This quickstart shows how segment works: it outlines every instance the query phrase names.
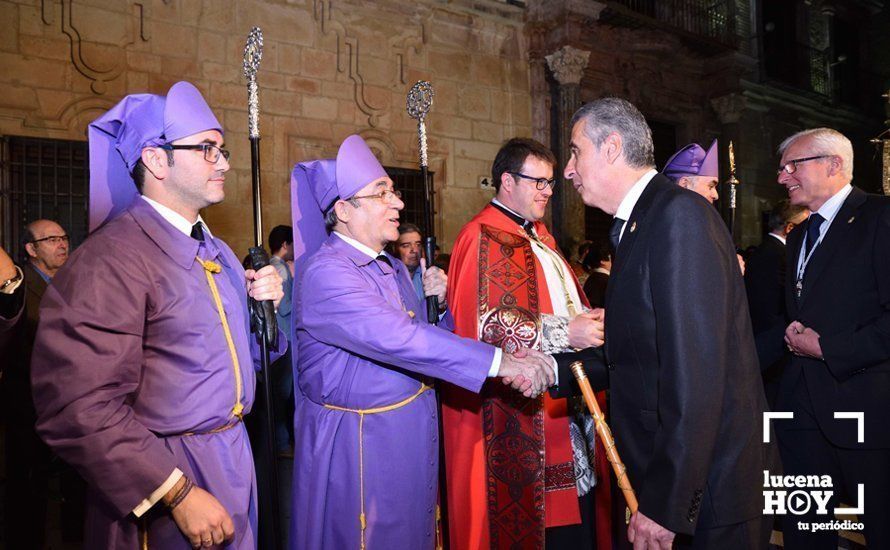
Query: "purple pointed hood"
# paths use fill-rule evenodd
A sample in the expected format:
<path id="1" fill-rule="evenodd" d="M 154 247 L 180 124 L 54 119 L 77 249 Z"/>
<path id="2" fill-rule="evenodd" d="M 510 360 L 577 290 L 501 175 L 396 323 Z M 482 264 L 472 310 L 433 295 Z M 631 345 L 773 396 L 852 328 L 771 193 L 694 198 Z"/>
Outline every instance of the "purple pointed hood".
<path id="1" fill-rule="evenodd" d="M 127 96 L 103 115 L 89 125 L 88 132 L 90 155 L 90 204 L 89 208 L 90 232 L 94 231 L 128 207 L 137 193 L 131 174 L 145 147 L 160 146 L 208 130 L 216 130 L 223 134 L 223 129 L 197 88 L 187 82 L 178 82 L 171 87 L 166 96 L 151 94 L 134 94 Z"/>
<path id="2" fill-rule="evenodd" d="M 689 144 L 681 149 L 668 160 L 662 172 L 667 176 L 674 179 L 684 176 L 694 176 L 719 177 L 718 142 L 715 138 L 707 152 L 696 143 Z"/>

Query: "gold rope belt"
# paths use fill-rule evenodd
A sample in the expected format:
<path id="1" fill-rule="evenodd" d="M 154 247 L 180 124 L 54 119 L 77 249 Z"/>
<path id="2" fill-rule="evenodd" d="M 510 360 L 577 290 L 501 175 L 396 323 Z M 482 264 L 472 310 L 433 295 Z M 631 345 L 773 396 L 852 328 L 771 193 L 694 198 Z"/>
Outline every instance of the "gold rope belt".
<path id="1" fill-rule="evenodd" d="M 367 526 L 365 513 L 363 463 L 363 421 L 365 415 L 384 413 L 399 409 L 406 406 L 414 401 L 425 392 L 431 389 L 431 387 L 421 382 L 421 386 L 415 394 L 394 404 L 378 407 L 366 409 L 354 409 L 327 404 L 322 404 L 326 409 L 359 414 L 359 467 L 360 489 L 360 513 L 359 517 L 360 531 L 361 549 L 365 550 L 365 531 Z"/>
<path id="2" fill-rule="evenodd" d="M 244 407 L 241 402 L 242 382 L 239 361 L 227 319 L 213 275 L 221 272 L 221 266 L 215 262 L 202 260 L 200 257 L 196 257 L 196 261 L 203 267 L 214 302 L 220 319 L 222 324 L 229 351 L 232 359 L 235 379 L 235 404 L 232 411 L 235 417 L 241 418 Z"/>

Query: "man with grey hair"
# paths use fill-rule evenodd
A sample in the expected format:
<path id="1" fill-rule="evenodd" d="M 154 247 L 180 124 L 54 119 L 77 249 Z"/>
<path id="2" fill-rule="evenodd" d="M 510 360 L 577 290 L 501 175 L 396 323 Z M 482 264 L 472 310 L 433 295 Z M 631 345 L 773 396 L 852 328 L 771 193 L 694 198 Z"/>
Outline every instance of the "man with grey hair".
<path id="1" fill-rule="evenodd" d="M 789 234 L 786 300 L 790 322 L 785 331 L 785 344 L 794 355 L 780 382 L 776 409 L 793 412 L 795 418 L 778 423 L 777 434 L 786 474 L 831 475 L 833 494 L 826 507 L 830 511 L 844 502 L 855 508 L 869 548 L 890 548 L 890 425 L 890 271 L 890 198 L 868 194 L 852 186 L 853 154 L 851 142 L 837 130 L 817 127 L 794 134 L 781 143 L 778 182 L 786 188 L 791 203 L 809 209 L 809 219 Z M 786 548 L 837 548 L 837 530 L 805 532 L 798 525 L 834 519 L 811 510 L 801 516 L 785 516 L 784 537 Z M 854 420 L 834 416 L 840 412 L 853 413 Z"/>
<path id="2" fill-rule="evenodd" d="M 610 387 L 611 421 L 617 445 L 638 498 L 639 510 L 629 519 L 628 538 L 636 548 L 709 548 L 738 549 L 767 548 L 770 524 L 762 519 L 762 489 L 756 481 L 770 466 L 773 446 L 761 444 L 760 428 L 766 404 L 758 367 L 743 282 L 738 270 L 732 240 L 717 211 L 695 193 L 678 186 L 654 170 L 652 134 L 642 114 L 626 100 L 605 97 L 585 105 L 572 117 L 571 156 L 564 172 L 586 204 L 614 215 L 610 238 L 616 247 L 606 301 L 605 358 L 599 351 L 557 354 L 560 381 L 572 379 L 567 366 L 581 359 L 595 387 Z M 560 383 L 559 390 L 563 395 L 577 391 L 574 384 Z"/>

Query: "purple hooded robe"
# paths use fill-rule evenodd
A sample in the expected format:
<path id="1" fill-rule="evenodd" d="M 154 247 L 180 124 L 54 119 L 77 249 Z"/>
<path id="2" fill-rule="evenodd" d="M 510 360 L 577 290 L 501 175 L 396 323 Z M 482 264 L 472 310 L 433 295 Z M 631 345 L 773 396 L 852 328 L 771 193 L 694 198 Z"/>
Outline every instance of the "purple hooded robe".
<path id="1" fill-rule="evenodd" d="M 259 353 L 255 337 L 250 335 L 244 273 L 239 260 L 225 243 L 208 235 L 202 244 L 177 230 L 139 196 L 126 211 L 93 233 L 72 255 L 45 294 L 32 364 L 32 382 L 40 435 L 61 458 L 75 467 L 89 484 L 85 548 L 131 549 L 140 547 L 140 530 L 147 528 L 149 548 L 188 549 L 192 547 L 160 503 L 138 518 L 131 512 L 178 469 L 221 502 L 235 522 L 235 537 L 224 549 L 256 549 L 257 504 L 253 460 L 244 424 L 234 419 L 233 409 L 237 399 L 248 413 L 252 407 Z M 195 256 L 218 263 L 223 271 L 214 275 L 238 357 L 237 375 L 205 273 Z M 206 433 L 229 424 L 231 428 L 215 433 Z"/>
<path id="2" fill-rule="evenodd" d="M 418 392 L 437 378 L 478 393 L 495 358 L 495 347 L 473 340 L 463 339 L 427 323 L 425 306 L 418 298 L 404 263 L 387 254 L 388 262 L 373 258 L 332 233 L 326 236 L 321 214 L 339 197 L 352 197 L 367 183 L 387 175 L 366 144 L 357 134 L 343 141 L 336 159 L 297 164 L 292 176 L 292 198 L 297 269 L 293 298 L 295 393 L 294 501 L 289 547 L 294 550 L 359 549 L 363 540 L 369 550 L 431 549 L 435 546 L 439 448 L 436 397 L 434 391 Z M 391 410 L 361 415 L 354 411 L 398 405 Z"/>

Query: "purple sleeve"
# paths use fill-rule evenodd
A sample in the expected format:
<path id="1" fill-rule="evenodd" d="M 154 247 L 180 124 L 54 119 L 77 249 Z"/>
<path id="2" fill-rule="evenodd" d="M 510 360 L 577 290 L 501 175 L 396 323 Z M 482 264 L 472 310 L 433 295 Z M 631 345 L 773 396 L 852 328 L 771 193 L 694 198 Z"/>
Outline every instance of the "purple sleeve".
<path id="1" fill-rule="evenodd" d="M 177 466 L 175 458 L 162 441 L 137 420 L 130 404 L 138 388 L 143 364 L 143 332 L 149 292 L 143 274 L 148 270 L 136 254 L 121 260 L 122 250 L 102 250 L 84 245 L 68 266 L 57 275 L 44 296 L 31 366 L 33 394 L 38 417 L 37 430 L 52 450 L 78 471 L 89 485 L 96 489 L 121 517 L 126 516 L 165 481 Z"/>
<path id="2" fill-rule="evenodd" d="M 494 356 L 494 347 L 478 341 L 459 337 L 447 331 L 412 318 L 369 287 L 358 271 L 336 262 L 325 261 L 312 264 L 305 273 L 301 292 L 303 301 L 302 326 L 314 339 L 365 357 L 449 382 L 474 392 L 478 392 L 486 378 Z"/>

